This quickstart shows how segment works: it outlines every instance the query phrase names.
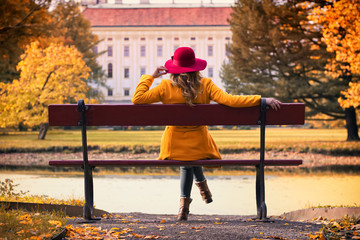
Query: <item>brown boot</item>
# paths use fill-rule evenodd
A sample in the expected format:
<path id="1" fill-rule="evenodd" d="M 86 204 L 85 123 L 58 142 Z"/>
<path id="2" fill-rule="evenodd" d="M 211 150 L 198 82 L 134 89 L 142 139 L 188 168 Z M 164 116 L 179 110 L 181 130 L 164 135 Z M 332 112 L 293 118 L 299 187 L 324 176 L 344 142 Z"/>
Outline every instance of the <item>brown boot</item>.
<path id="1" fill-rule="evenodd" d="M 200 191 L 200 193 L 202 197 L 202 198 L 207 204 L 212 202 L 213 201 L 212 199 L 212 195 L 208 187 L 207 182 L 206 180 L 203 181 L 198 183 L 194 183 L 199 187 Z"/>
<path id="2" fill-rule="evenodd" d="M 192 201 L 193 200 L 189 197 L 187 198 L 180 198 L 180 207 L 177 219 L 177 221 L 186 221 L 188 220 L 189 210 L 189 206 Z"/>

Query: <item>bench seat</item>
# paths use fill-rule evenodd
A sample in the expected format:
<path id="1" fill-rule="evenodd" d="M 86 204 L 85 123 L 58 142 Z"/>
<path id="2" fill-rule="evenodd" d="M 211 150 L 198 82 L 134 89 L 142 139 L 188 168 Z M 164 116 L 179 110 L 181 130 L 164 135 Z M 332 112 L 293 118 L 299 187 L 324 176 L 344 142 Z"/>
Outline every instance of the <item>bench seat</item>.
<path id="1" fill-rule="evenodd" d="M 127 160 L 88 160 L 90 166 L 95 167 L 95 166 L 99 167 L 114 166 L 256 166 L 260 164 L 260 159 L 248 160 L 233 160 L 217 159 L 205 160 L 187 161 L 165 160 Z M 284 159 L 286 160 L 274 159 L 276 160 L 264 159 L 264 166 L 297 166 L 302 164 L 302 160 L 298 159 Z M 48 165 L 55 166 L 59 166 L 74 167 L 76 166 L 81 167 L 85 164 L 83 160 L 51 160 Z"/>

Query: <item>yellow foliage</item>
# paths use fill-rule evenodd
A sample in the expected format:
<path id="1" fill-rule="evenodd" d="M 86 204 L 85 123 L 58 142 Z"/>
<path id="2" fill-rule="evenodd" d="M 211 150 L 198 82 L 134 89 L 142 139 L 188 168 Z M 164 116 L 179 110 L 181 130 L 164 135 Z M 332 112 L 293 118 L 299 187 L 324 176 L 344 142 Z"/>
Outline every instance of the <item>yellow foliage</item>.
<path id="1" fill-rule="evenodd" d="M 22 60 L 18 63 L 17 68 L 20 72 L 20 78 L 9 84 L 0 83 L 0 127 L 11 127 L 16 126 L 21 122 L 31 127 L 43 123 L 47 123 L 48 113 L 47 108 L 49 104 L 56 104 L 73 103 L 80 99 L 84 99 L 89 103 L 94 103 L 94 100 L 86 99 L 85 94 L 88 89 L 85 79 L 88 78 L 90 70 L 82 59 L 81 53 L 74 47 L 65 46 L 57 41 L 54 41 L 45 48 L 41 48 L 39 42 L 33 42 L 27 47 L 25 52 L 21 57 Z"/>
<path id="2" fill-rule="evenodd" d="M 341 73 L 348 72 L 354 74 L 360 74 L 360 5 L 358 1 L 348 0 L 327 0 L 332 3 L 322 9 L 318 8 L 314 10 L 309 18 L 313 21 L 322 25 L 322 30 L 323 36 L 322 40 L 326 43 L 328 52 L 336 52 L 336 58 L 327 65 L 328 74 L 333 77 L 338 77 Z M 359 83 L 351 83 L 349 89 L 341 93 L 344 95 L 345 99 L 339 97 L 339 103 L 344 109 L 352 106 L 356 108 L 360 105 Z M 349 63 L 347 64 L 338 64 L 341 63 Z"/>
<path id="3" fill-rule="evenodd" d="M 359 105 L 360 107 L 360 82 L 355 82 L 357 83 L 350 82 L 349 84 L 350 88 L 346 91 L 344 91 L 340 92 L 344 95 L 345 99 L 343 98 L 339 98 L 338 100 L 342 108 L 348 108 L 352 106 L 356 109 Z"/>

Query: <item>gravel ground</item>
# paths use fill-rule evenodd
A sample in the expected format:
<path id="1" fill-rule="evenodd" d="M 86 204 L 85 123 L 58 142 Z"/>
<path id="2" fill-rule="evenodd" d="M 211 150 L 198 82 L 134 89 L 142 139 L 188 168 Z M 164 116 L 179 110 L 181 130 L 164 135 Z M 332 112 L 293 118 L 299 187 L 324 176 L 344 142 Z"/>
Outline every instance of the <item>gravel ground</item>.
<path id="1" fill-rule="evenodd" d="M 265 221 L 252 220 L 256 216 L 211 215 L 190 215 L 188 221 L 184 222 L 176 222 L 176 215 L 158 215 L 137 213 L 133 213 L 124 215 L 120 213 L 104 218 L 99 221 L 88 223 L 84 223 L 84 219 L 72 219 L 70 223 L 74 227 L 83 227 L 90 226 L 107 231 L 109 236 L 117 231 L 123 232 L 120 238 L 128 239 L 137 238 L 142 238 L 147 239 L 156 238 L 160 239 L 164 238 L 171 239 L 209 239 L 213 240 L 220 239 L 309 239 L 310 234 L 314 234 L 320 230 L 321 225 L 313 222 L 306 222 L 288 221 L 278 217 L 271 217 Z"/>

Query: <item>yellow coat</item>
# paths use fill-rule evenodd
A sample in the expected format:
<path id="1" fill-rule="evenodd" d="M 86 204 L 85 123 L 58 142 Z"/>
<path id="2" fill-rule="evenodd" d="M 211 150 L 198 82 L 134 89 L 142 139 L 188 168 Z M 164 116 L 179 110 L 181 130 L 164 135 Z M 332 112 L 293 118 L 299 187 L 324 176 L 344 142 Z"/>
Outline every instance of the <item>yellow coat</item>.
<path id="1" fill-rule="evenodd" d="M 189 161 L 204 159 L 221 159 L 219 151 L 213 139 L 208 131 L 207 126 L 167 126 L 163 134 L 161 142 L 160 154 L 159 159 L 163 160 L 165 159 Z M 161 102 L 164 104 L 173 104 L 186 103 L 180 89 L 172 85 L 171 80 L 162 80 L 160 84 L 150 90 L 149 89 L 155 79 L 150 75 L 143 75 L 139 83 L 136 88 L 132 101 L 135 104 L 149 104 L 157 102 Z M 202 78 L 201 80 L 204 88 L 202 93 L 198 95 L 194 103 L 197 104 L 209 104 L 211 100 L 221 104 L 233 107 L 247 107 L 259 105 L 261 96 L 257 95 L 246 96 L 238 95 L 231 95 L 223 91 L 214 84 L 210 78 Z"/>

